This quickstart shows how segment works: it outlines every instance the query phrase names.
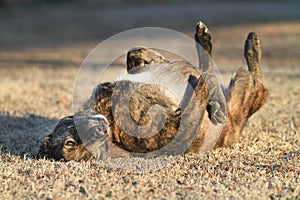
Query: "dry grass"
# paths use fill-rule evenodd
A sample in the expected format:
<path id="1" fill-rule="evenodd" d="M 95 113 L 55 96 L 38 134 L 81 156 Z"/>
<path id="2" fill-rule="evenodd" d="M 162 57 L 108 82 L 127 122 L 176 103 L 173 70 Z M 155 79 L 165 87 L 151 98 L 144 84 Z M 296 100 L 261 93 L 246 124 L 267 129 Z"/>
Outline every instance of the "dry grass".
<path id="1" fill-rule="evenodd" d="M 255 30 L 261 37 L 264 49 L 263 62 L 263 69 L 266 86 L 270 89 L 270 96 L 266 105 L 257 113 L 253 116 L 245 129 L 239 143 L 229 148 L 219 149 L 202 155 L 192 154 L 182 156 L 174 163 L 166 168 L 156 171 L 137 174 L 103 167 L 99 161 L 79 162 L 57 162 L 49 160 L 37 160 L 29 157 L 36 154 L 43 137 L 51 132 L 58 119 L 72 113 L 72 102 L 73 82 L 76 75 L 77 67 L 91 48 L 90 44 L 85 45 L 30 49 L 25 52 L 21 50 L 13 50 L 0 52 L 1 63 L 0 102 L 0 146 L 2 146 L 0 156 L 0 199 L 120 199 L 202 199 L 300 199 L 300 135 L 299 131 L 300 123 L 300 99 L 299 37 L 300 31 L 299 22 L 244 26 L 232 26 L 230 34 L 226 28 L 214 28 L 212 32 L 215 36 L 215 59 L 228 84 L 228 78 L 237 67 L 244 64 L 242 53 L 244 38 L 249 30 Z"/>

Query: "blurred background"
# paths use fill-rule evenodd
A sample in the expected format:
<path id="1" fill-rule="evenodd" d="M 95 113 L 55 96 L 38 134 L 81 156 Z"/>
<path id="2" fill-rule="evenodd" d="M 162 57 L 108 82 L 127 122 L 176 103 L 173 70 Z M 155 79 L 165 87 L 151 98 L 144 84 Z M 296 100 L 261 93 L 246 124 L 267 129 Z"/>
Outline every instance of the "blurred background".
<path id="1" fill-rule="evenodd" d="M 168 0 L 141 1 L 137 0 L 126 1 L 120 0 L 0 0 L 0 67 L 34 64 L 41 66 L 63 66 L 70 65 L 79 67 L 81 62 L 91 49 L 103 40 L 113 35 L 131 28 L 150 26 L 169 28 L 185 33 L 192 37 L 196 22 L 202 20 L 208 25 L 213 35 L 215 58 L 223 62 L 230 58 L 239 60 L 243 59 L 241 54 L 243 43 L 248 31 L 255 31 L 262 36 L 265 47 L 265 55 L 273 58 L 277 61 L 267 63 L 285 65 L 297 62 L 300 54 L 299 46 L 300 22 L 300 4 L 299 0 L 239 1 L 235 0 L 227 1 L 215 0 L 211 1 L 205 0 L 172 1 Z M 284 61 L 277 56 L 290 58 Z M 277 34 L 284 37 L 278 41 Z M 273 45 L 270 49 L 268 44 Z"/>
<path id="2" fill-rule="evenodd" d="M 131 1 L 119 0 L 65 0 L 61 1 L 57 0 L 0 0 L 0 46 L 1 50 L 30 47 L 57 46 L 76 43 L 100 41 L 112 35 L 131 28 L 147 26 L 155 26 L 169 28 L 188 33 L 193 31 L 195 23 L 201 19 L 210 27 L 257 24 L 258 23 L 285 22 L 296 21 L 300 19 L 300 2 L 296 0 L 292 1 L 287 0 L 283 1 L 270 0 L 268 1 L 213 1 L 203 0 L 175 1 L 165 0 L 143 1 L 135 0 Z"/>

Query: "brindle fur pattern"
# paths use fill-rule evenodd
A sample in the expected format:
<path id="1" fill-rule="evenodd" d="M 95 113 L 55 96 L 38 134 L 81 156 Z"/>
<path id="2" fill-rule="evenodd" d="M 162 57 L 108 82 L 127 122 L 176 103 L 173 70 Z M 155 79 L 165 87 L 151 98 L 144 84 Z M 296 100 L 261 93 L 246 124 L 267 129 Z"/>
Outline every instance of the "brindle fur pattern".
<path id="1" fill-rule="evenodd" d="M 158 86 L 150 85 L 144 85 L 142 88 L 138 83 L 122 80 L 116 82 L 99 84 L 95 89 L 91 99 L 84 105 L 86 110 L 93 113 L 98 113 L 106 117 L 109 127 L 104 134 L 110 134 L 110 141 L 123 149 L 131 152 L 140 153 L 151 152 L 160 149 L 170 142 L 176 135 L 178 131 L 179 123 L 182 119 L 187 119 L 181 124 L 195 130 L 199 128 L 195 139 L 189 148 L 188 152 L 198 152 L 203 144 L 205 133 L 210 122 L 214 124 L 225 123 L 220 136 L 214 148 L 228 146 L 238 141 L 240 135 L 250 116 L 256 112 L 266 101 L 268 94 L 268 90 L 262 85 L 262 76 L 260 70 L 261 50 L 260 41 L 255 33 L 249 33 L 248 37 L 245 43 L 245 58 L 248 66 L 248 70 L 241 68 L 237 71 L 230 82 L 229 87 L 222 90 L 215 76 L 210 73 L 212 48 L 211 35 L 204 23 L 199 22 L 196 27 L 195 39 L 203 48 L 202 50 L 197 44 L 196 46 L 199 58 L 201 73 L 190 64 L 184 61 L 170 62 L 159 53 L 153 50 L 144 48 L 134 48 L 130 50 L 127 55 L 127 67 L 128 73 L 135 74 L 147 69 L 147 65 L 156 64 L 161 63 L 167 65 L 167 68 L 176 72 L 182 74 L 195 91 L 197 104 L 188 104 L 186 107 L 180 107 L 184 101 L 188 101 L 193 97 L 185 95 L 180 101 L 169 98 L 164 89 Z M 82 143 L 75 128 L 75 124 L 72 117 L 67 117 L 60 120 L 54 131 L 50 135 L 45 138 L 44 143 L 41 147 L 39 153 L 39 157 L 44 157 L 53 158 L 57 160 L 77 160 L 88 159 L 92 157 Z M 120 113 L 124 112 L 124 109 L 129 109 L 130 118 L 121 115 L 119 119 L 124 123 L 128 123 L 132 120 L 139 125 L 152 124 L 152 119 L 147 113 L 150 107 L 157 104 L 160 105 L 166 110 L 166 120 L 162 129 L 156 134 L 150 137 L 133 137 L 134 133 L 128 134 L 120 128 L 114 117 L 113 108 Z M 122 96 L 127 95 L 124 91 L 119 88 L 129 88 L 133 89 L 140 88 L 132 94 L 129 106 L 123 106 L 122 98 L 113 102 L 111 98 L 113 93 Z M 178 141 L 174 142 L 174 150 L 179 145 L 186 144 L 183 142 L 190 140 L 189 135 L 185 136 L 181 136 L 182 141 Z M 199 117 L 200 127 L 195 127 L 197 123 L 192 119 L 196 113 Z M 196 105 L 199 113 L 192 112 L 196 109 Z M 207 51 L 204 56 L 203 49 Z"/>
<path id="2" fill-rule="evenodd" d="M 72 160 L 76 160 L 76 161 L 89 159 L 91 156 L 90 152 L 85 148 L 80 139 L 78 135 L 76 130 L 74 121 L 73 116 L 69 116 L 60 120 L 56 126 L 54 130 L 50 135 L 45 137 L 42 145 L 39 151 L 39 157 L 43 157 L 50 158 L 57 160 L 65 160 L 67 161 Z"/>
<path id="3" fill-rule="evenodd" d="M 107 84 L 111 87 L 100 87 L 101 92 L 96 96 L 94 107 L 95 111 L 106 116 L 109 121 L 112 135 L 112 142 L 118 146 L 131 152 L 140 153 L 151 152 L 160 149 L 170 143 L 171 140 L 175 137 L 178 132 L 179 124 L 186 127 L 190 130 L 195 130 L 198 128 L 192 111 L 198 109 L 199 113 L 194 113 L 200 116 L 198 120 L 201 122 L 209 100 L 209 91 L 205 75 L 200 76 L 199 72 L 187 62 L 173 62 L 166 65 L 169 72 L 173 70 L 182 74 L 190 85 L 194 88 L 197 98 L 193 98 L 197 100 L 197 109 L 192 106 L 196 105 L 180 105 L 186 101 L 190 101 L 191 96 L 186 94 L 182 101 L 178 101 L 170 96 L 164 88 L 158 85 L 144 84 L 140 86 L 139 83 L 135 83 L 128 81 L 119 81 L 113 84 Z M 153 116 L 148 116 L 148 110 L 154 105 L 160 105 L 166 110 L 166 120 L 161 130 L 158 130 L 158 133 L 150 137 L 143 137 L 142 135 L 138 135 L 139 130 L 129 126 L 142 125 L 147 125 L 151 124 L 150 128 L 153 127 L 159 127 L 158 123 L 163 120 L 157 120 L 153 122 Z M 117 120 L 125 124 L 131 130 L 129 135 L 126 131 L 122 130 L 115 120 L 112 110 L 116 110 L 120 113 L 130 113 L 130 116 L 119 116 Z M 126 96 L 128 91 L 134 91 L 135 92 L 131 94 L 129 106 L 123 106 L 127 105 L 122 96 Z M 180 137 L 183 141 L 178 141 L 176 145 L 180 142 L 181 143 L 185 140 L 188 141 L 192 136 L 187 134 L 186 137 Z M 111 99 L 112 91 L 119 96 L 112 102 Z M 102 93 L 109 96 L 101 96 Z M 225 117 L 225 111 L 222 115 Z M 106 104 L 102 104 L 104 100 Z M 180 120 L 184 118 L 184 122 Z M 132 135 L 137 134 L 136 137 Z M 130 121 L 133 120 L 134 124 Z M 181 84 L 180 82 L 176 84 Z"/>
<path id="4" fill-rule="evenodd" d="M 147 64 L 153 64 L 164 63 L 169 62 L 166 58 L 157 52 L 153 50 L 144 48 L 145 47 L 140 47 L 136 48 L 133 48 L 128 51 L 127 56 L 126 65 L 127 63 L 127 72 L 130 73 L 135 73 L 135 70 L 139 70 L 139 68 L 146 65 Z"/>
<path id="5" fill-rule="evenodd" d="M 262 52 L 259 38 L 255 33 L 250 32 L 245 43 L 244 54 L 248 66 L 248 70 L 241 68 L 238 69 L 234 76 L 231 80 L 228 88 L 226 93 L 227 111 L 227 121 L 222 131 L 221 136 L 215 147 L 221 147 L 230 145 L 237 142 L 240 136 L 242 131 L 246 124 L 249 118 L 257 111 L 261 108 L 266 101 L 268 96 L 268 90 L 264 86 L 262 82 L 262 75 L 260 71 L 260 67 L 261 55 Z"/>

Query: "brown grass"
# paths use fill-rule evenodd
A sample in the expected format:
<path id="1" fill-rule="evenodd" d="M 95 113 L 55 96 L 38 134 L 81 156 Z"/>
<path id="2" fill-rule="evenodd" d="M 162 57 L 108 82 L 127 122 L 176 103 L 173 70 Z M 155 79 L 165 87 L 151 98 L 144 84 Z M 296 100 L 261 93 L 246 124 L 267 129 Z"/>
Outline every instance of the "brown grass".
<path id="1" fill-rule="evenodd" d="M 299 22 L 241 26 L 232 26 L 230 35 L 228 28 L 213 28 L 211 31 L 215 38 L 214 57 L 227 83 L 232 72 L 240 66 L 245 66 L 242 55 L 244 38 L 249 30 L 254 30 L 259 34 L 263 44 L 263 64 L 262 68 L 265 85 L 270 89 L 270 96 L 266 105 L 251 118 L 243 133 L 239 143 L 229 148 L 219 149 L 202 155 L 190 154 L 182 156 L 173 164 L 162 170 L 138 174 L 130 173 L 119 170 L 104 168 L 99 161 L 79 162 L 57 162 L 49 160 L 37 160 L 29 157 L 36 154 L 43 137 L 52 131 L 58 119 L 73 113 L 71 106 L 72 102 L 73 83 L 79 63 L 91 49 L 91 45 L 69 46 L 50 48 L 33 48 L 26 51 L 18 50 L 2 51 L 0 55 L 1 61 L 0 73 L 1 77 L 0 88 L 0 143 L 1 147 L 0 162 L 0 199 L 104 199 L 108 198 L 115 199 L 193 199 L 197 198 L 214 199 L 300 199 L 300 131 L 300 89 L 299 80 L 300 76 L 299 37 L 300 31 Z"/>

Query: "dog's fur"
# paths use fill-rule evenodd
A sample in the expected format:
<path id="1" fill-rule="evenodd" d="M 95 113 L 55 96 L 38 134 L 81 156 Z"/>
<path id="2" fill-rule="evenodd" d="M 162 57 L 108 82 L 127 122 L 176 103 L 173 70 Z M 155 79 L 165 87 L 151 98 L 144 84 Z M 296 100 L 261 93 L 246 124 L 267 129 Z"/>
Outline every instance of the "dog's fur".
<path id="1" fill-rule="evenodd" d="M 191 85 L 196 97 L 189 96 L 187 92 L 179 99 L 174 98 L 169 94 L 167 89 L 155 84 L 147 84 L 143 85 L 129 80 L 121 80 L 111 83 L 103 83 L 97 86 L 90 100 L 85 106 L 93 112 L 103 115 L 107 120 L 109 128 L 103 128 L 101 134 L 109 134 L 110 141 L 125 150 L 138 153 L 152 152 L 165 146 L 176 136 L 179 126 L 186 126 L 188 130 L 198 130 L 195 140 L 192 136 L 181 137 L 183 141 L 178 141 L 173 144 L 175 150 L 177 145 L 189 145 L 185 142 L 194 139 L 187 151 L 192 152 L 200 152 L 203 144 L 208 123 L 219 124 L 225 123 L 214 148 L 229 146 L 237 141 L 250 116 L 254 114 L 267 101 L 268 91 L 263 85 L 260 69 L 261 51 L 260 41 L 256 33 L 249 33 L 245 43 L 244 54 L 249 70 L 239 68 L 231 80 L 228 89 L 221 88 L 215 76 L 210 73 L 212 66 L 211 56 L 212 50 L 211 35 L 204 23 L 199 22 L 196 27 L 195 39 L 197 51 L 199 56 L 200 70 L 195 69 L 190 63 L 182 61 L 174 62 L 169 61 L 156 51 L 144 48 L 132 48 L 127 55 L 127 70 L 129 74 L 140 74 L 149 71 L 172 77 L 175 73 L 180 74 L 185 78 L 174 81 L 178 86 Z M 77 160 L 88 159 L 92 157 L 82 143 L 75 128 L 75 124 L 72 116 L 61 119 L 53 132 L 45 138 L 44 142 L 39 151 L 39 156 L 44 157 L 67 160 Z M 139 125 L 152 125 L 151 127 L 159 126 L 160 119 L 155 121 L 148 113 L 149 108 L 157 104 L 165 108 L 165 122 L 157 134 L 147 137 L 136 135 L 134 127 L 130 127 L 132 123 Z M 129 112 L 129 115 L 118 115 L 118 121 L 128 125 L 131 134 L 127 134 L 125 130 L 121 128 L 115 118 L 115 113 Z M 127 105 L 124 92 L 129 90 L 135 91 L 131 96 Z M 197 103 L 183 105 L 183 102 L 190 102 L 193 98 Z M 113 94 L 119 97 L 112 101 Z M 196 121 L 195 116 L 199 117 Z"/>

